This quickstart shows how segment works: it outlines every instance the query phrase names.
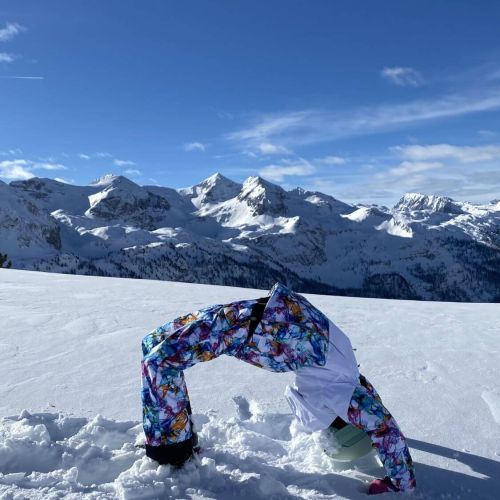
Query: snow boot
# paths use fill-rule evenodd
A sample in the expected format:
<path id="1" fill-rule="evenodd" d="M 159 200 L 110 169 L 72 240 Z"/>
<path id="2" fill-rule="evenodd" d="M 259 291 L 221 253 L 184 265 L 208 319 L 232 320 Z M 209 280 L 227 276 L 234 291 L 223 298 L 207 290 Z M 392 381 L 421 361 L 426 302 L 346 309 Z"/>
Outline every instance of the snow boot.
<path id="1" fill-rule="evenodd" d="M 387 476 L 382 479 L 376 479 L 371 482 L 368 491 L 368 495 L 375 495 L 390 492 L 396 492 L 401 491 L 397 487 L 393 485 L 393 484 L 388 476 Z"/>
<path id="2" fill-rule="evenodd" d="M 146 455 L 147 456 L 162 465 L 168 464 L 177 467 L 181 467 L 194 456 L 195 451 L 195 442 L 197 446 L 197 436 L 193 435 L 193 436 L 182 442 L 156 446 L 145 445 Z"/>

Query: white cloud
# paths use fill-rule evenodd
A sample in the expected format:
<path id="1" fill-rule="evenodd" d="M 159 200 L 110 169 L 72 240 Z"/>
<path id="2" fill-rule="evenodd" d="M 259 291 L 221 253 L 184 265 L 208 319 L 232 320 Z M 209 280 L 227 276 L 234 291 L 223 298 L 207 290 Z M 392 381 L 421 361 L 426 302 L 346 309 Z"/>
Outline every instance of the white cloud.
<path id="1" fill-rule="evenodd" d="M 481 129 L 483 130 L 478 130 L 478 135 L 489 138 L 494 137 L 498 135 L 499 134 L 495 132 L 487 129 Z"/>
<path id="2" fill-rule="evenodd" d="M 26 168 L 29 163 L 25 160 L 5 160 L 0 162 L 0 177 L 10 180 L 20 179 L 21 180 L 25 180 L 34 177 L 34 175 L 30 170 Z"/>
<path id="3" fill-rule="evenodd" d="M 31 80 L 43 80 L 46 78 L 42 76 L 0 76 L 0 78 L 8 79 L 12 79 Z"/>
<path id="4" fill-rule="evenodd" d="M 473 93 L 452 94 L 429 100 L 418 100 L 405 103 L 354 109 L 342 112 L 335 112 L 323 110 L 306 110 L 281 114 L 265 115 L 254 125 L 229 134 L 225 137 L 244 150 L 255 149 L 262 143 L 278 143 L 286 147 L 330 141 L 341 138 L 371 134 L 405 127 L 427 121 L 462 116 L 474 113 L 500 109 L 500 88 L 486 88 Z"/>
<path id="5" fill-rule="evenodd" d="M 0 151 L 0 156 L 18 156 L 23 154 L 22 150 L 18 148 L 14 148 L 16 149 L 10 149 L 6 151 Z"/>
<path id="6" fill-rule="evenodd" d="M 389 174 L 396 176 L 404 176 L 420 172 L 437 169 L 443 167 L 443 163 L 439 162 L 420 162 L 404 161 L 397 167 L 393 168 L 389 170 Z M 379 178 L 383 178 L 385 174 L 381 173 L 376 175 Z"/>
<path id="7" fill-rule="evenodd" d="M 124 174 L 133 176 L 136 175 L 142 175 L 142 172 L 140 170 L 136 169 L 126 169 L 125 171 L 124 169 Z"/>
<path id="8" fill-rule="evenodd" d="M 132 161 L 128 160 L 126 160 L 114 159 L 113 164 L 120 167 L 125 166 L 132 166 L 136 165 L 136 163 Z"/>
<path id="9" fill-rule="evenodd" d="M 77 156 L 81 159 L 86 161 L 96 159 L 108 159 L 112 160 L 113 164 L 119 167 L 134 166 L 137 164 L 130 160 L 124 160 L 116 158 L 110 153 L 106 152 L 98 152 L 91 154 L 81 153 Z"/>
<path id="10" fill-rule="evenodd" d="M 340 177 L 337 169 L 318 168 L 318 174 L 304 179 L 303 185 L 309 189 L 316 189 L 348 202 L 381 203 L 391 206 L 406 192 L 416 192 L 447 196 L 459 200 L 466 200 L 478 203 L 486 203 L 498 197 L 500 190 L 500 144 L 492 144 L 482 146 L 452 146 L 448 144 L 416 145 L 406 145 L 389 148 L 389 153 L 385 152 L 377 156 L 369 158 L 370 165 L 361 164 L 368 158 L 358 157 L 349 157 L 349 162 L 357 168 L 343 170 Z M 313 163 L 319 167 L 316 159 Z"/>
<path id="11" fill-rule="evenodd" d="M 269 143 L 264 142 L 264 143 L 259 144 L 257 148 L 260 152 L 260 153 L 269 155 L 276 154 L 289 154 L 291 153 L 286 147 Z"/>
<path id="12" fill-rule="evenodd" d="M 182 148 L 186 151 L 199 151 L 204 152 L 206 149 L 206 144 L 205 144 L 198 142 L 193 142 L 189 143 L 185 143 Z"/>
<path id="13" fill-rule="evenodd" d="M 238 141 L 247 141 L 251 142 L 258 141 L 258 143 L 267 142 L 266 138 L 274 136 L 280 136 L 287 132 L 304 127 L 306 120 L 314 115 L 314 111 L 299 111 L 289 113 L 269 115 L 265 115 L 257 124 L 252 127 L 228 134 L 228 139 Z"/>
<path id="14" fill-rule="evenodd" d="M 325 156 L 327 157 L 320 158 L 316 158 L 315 161 L 321 164 L 328 165 L 342 165 L 346 163 L 346 159 L 338 156 Z"/>
<path id="15" fill-rule="evenodd" d="M 63 170 L 67 170 L 67 167 L 59 163 L 41 162 L 36 162 L 24 159 L 15 159 L 11 160 L 5 160 L 0 162 L 0 177 L 11 180 L 18 179 L 23 180 L 31 178 L 35 176 L 35 170 L 47 170 L 52 171 Z"/>
<path id="16" fill-rule="evenodd" d="M 6 63 L 10 63 L 14 61 L 15 59 L 15 58 L 12 54 L 1 52 L 0 53 L 0 63 L 4 62 Z"/>
<path id="17" fill-rule="evenodd" d="M 67 170 L 67 167 L 59 163 L 45 162 L 41 163 L 35 162 L 30 162 L 33 169 L 52 170 Z"/>
<path id="18" fill-rule="evenodd" d="M 459 146 L 447 144 L 432 144 L 430 145 L 407 145 L 390 148 L 391 155 L 399 157 L 399 162 L 391 168 L 381 169 L 381 165 L 387 162 L 388 158 L 384 156 L 370 176 L 352 177 L 350 182 L 337 187 L 336 195 L 349 201 L 357 201 L 374 202 L 378 198 L 389 204 L 395 202 L 404 192 L 416 192 L 443 195 L 458 199 L 481 203 L 486 203 L 497 196 L 500 191 L 500 172 L 498 165 L 500 158 L 500 144 L 493 144 L 478 146 Z"/>
<path id="19" fill-rule="evenodd" d="M 10 40 L 22 32 L 27 30 L 26 28 L 16 23 L 6 23 L 5 27 L 0 29 L 0 42 L 4 42 Z"/>
<path id="20" fill-rule="evenodd" d="M 395 85 L 402 86 L 409 86 L 416 87 L 422 85 L 423 81 L 422 77 L 420 73 L 414 69 L 410 67 L 385 67 L 381 72 L 381 76 L 387 80 L 391 83 Z"/>
<path id="21" fill-rule="evenodd" d="M 435 144 L 433 145 L 419 145 L 399 146 L 392 149 L 406 159 L 415 161 L 438 160 L 455 160 L 461 163 L 471 163 L 485 161 L 500 160 L 500 145 L 493 144 L 478 146 L 458 146 L 447 144 Z"/>
<path id="22" fill-rule="evenodd" d="M 241 153 L 251 158 L 258 158 L 258 155 L 252 151 L 246 150 L 245 150 Z"/>
<path id="23" fill-rule="evenodd" d="M 219 118 L 224 119 L 230 120 L 234 119 L 234 114 L 227 111 L 218 109 L 212 108 L 216 113 Z"/>
<path id="24" fill-rule="evenodd" d="M 307 160 L 300 158 L 296 161 L 282 160 L 280 164 L 274 164 L 268 165 L 259 170 L 259 175 L 269 180 L 279 182 L 283 181 L 285 176 L 304 176 L 313 174 L 316 170 Z"/>

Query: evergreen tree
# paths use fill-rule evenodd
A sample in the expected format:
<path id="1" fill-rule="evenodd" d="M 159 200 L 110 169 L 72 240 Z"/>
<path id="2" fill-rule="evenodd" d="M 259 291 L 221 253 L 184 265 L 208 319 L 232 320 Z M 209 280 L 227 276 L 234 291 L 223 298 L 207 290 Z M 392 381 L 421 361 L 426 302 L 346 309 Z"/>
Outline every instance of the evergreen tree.
<path id="1" fill-rule="evenodd" d="M 12 265 L 12 263 L 9 259 L 7 262 L 7 254 L 4 254 L 0 253 L 0 268 L 6 267 L 4 268 L 10 268 Z"/>

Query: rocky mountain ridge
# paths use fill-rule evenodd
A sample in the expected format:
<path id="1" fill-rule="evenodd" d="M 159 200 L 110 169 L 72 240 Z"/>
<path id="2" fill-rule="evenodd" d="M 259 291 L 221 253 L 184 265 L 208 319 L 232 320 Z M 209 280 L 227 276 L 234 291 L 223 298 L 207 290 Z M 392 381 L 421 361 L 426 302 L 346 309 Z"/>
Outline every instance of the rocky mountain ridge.
<path id="1" fill-rule="evenodd" d="M 240 184 L 217 173 L 189 188 L 177 189 L 155 186 L 141 186 L 122 176 L 107 175 L 86 186 L 76 186 L 39 178 L 0 184 L 0 252 L 7 253 L 17 268 L 69 273 L 170 280 L 266 288 L 279 280 L 303 292 L 424 300 L 500 302 L 500 202 L 481 205 L 457 201 L 444 197 L 407 192 L 393 208 L 348 204 L 322 193 L 298 188 L 288 191 L 260 177 L 250 177 Z"/>

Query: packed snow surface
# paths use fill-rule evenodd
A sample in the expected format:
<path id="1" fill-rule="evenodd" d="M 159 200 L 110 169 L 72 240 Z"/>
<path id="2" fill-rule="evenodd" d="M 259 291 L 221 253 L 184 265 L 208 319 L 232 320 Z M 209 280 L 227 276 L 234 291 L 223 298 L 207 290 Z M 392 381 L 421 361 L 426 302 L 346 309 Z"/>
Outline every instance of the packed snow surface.
<path id="1" fill-rule="evenodd" d="M 140 340 L 145 334 L 174 317 L 209 304 L 262 296 L 262 290 L 168 282 L 62 275 L 0 269 L 0 417 L 0 499 L 55 499 L 156 498 L 219 499 L 366 498 L 366 484 L 371 478 L 384 475 L 373 456 L 348 465 L 333 462 L 322 450 L 326 445 L 324 433 L 305 434 L 296 427 L 282 394 L 286 384 L 293 380 L 293 374 L 273 374 L 225 356 L 185 371 L 202 448 L 200 456 L 181 471 L 158 465 L 143 455 L 139 387 Z M 416 467 L 418 486 L 417 498 L 499 499 L 500 495 L 500 305 L 491 304 L 434 303 L 306 295 L 351 337 L 363 373 L 373 382 L 409 440 Z"/>

